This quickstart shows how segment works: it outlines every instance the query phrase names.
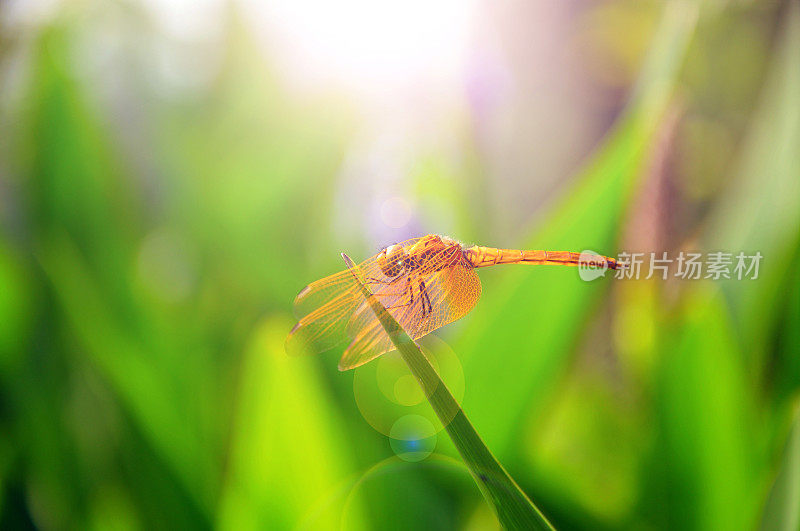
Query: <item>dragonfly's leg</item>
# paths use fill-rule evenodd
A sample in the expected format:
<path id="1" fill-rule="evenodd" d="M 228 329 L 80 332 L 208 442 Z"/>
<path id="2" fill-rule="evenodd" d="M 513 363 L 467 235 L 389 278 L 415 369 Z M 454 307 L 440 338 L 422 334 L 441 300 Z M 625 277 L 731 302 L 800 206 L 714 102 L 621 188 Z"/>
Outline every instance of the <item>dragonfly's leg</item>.
<path id="1" fill-rule="evenodd" d="M 424 317 L 427 312 L 427 308 L 425 298 L 424 283 L 422 280 L 418 280 L 417 285 L 419 289 L 419 296 L 421 303 L 422 316 Z"/>
<path id="2" fill-rule="evenodd" d="M 426 288 L 424 281 L 420 279 L 419 281 L 420 295 L 423 305 L 423 316 L 426 313 L 425 306 L 427 302 L 427 313 L 432 313 L 432 306 L 429 295 Z"/>
<path id="3" fill-rule="evenodd" d="M 400 308 L 408 306 L 412 304 L 411 302 L 406 302 L 406 303 L 393 306 L 390 306 L 386 308 L 387 310 Z"/>
<path id="4" fill-rule="evenodd" d="M 408 306 L 413 304 L 413 293 L 411 290 L 411 284 L 409 279 L 406 279 L 406 285 L 402 292 L 392 293 L 385 293 L 377 292 L 376 295 L 384 296 L 388 295 L 397 296 L 403 297 L 410 294 L 410 300 L 404 304 L 394 305 L 386 307 L 388 309 L 393 309 Z"/>
<path id="5" fill-rule="evenodd" d="M 425 283 L 421 280 L 417 278 L 417 286 L 419 289 L 419 302 L 422 306 L 422 316 L 425 317 L 425 314 L 428 313 L 428 308 L 425 304 Z"/>
<path id="6" fill-rule="evenodd" d="M 402 293 L 402 295 L 410 294 L 410 299 L 406 303 L 387 307 L 387 310 L 401 308 L 413 305 L 413 293 L 410 277 L 406 279 L 406 287 Z"/>
<path id="7" fill-rule="evenodd" d="M 392 285 L 393 284 L 402 277 L 399 275 L 389 280 L 391 281 L 387 281 L 379 279 L 372 277 L 366 277 L 367 283 L 372 284 Z"/>

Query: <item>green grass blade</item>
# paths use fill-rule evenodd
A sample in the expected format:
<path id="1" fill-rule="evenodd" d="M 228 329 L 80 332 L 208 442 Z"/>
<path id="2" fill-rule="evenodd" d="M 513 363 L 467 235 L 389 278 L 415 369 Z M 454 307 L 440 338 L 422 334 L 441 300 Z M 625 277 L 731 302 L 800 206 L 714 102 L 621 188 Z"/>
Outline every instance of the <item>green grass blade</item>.
<path id="1" fill-rule="evenodd" d="M 763 510 L 760 528 L 765 531 L 770 530 L 795 530 L 800 528 L 800 486 L 800 413 L 798 413 L 790 432 L 776 477 Z"/>
<path id="2" fill-rule="evenodd" d="M 465 372 L 473 383 L 465 402 L 473 417 L 484 429 L 484 435 L 498 453 L 516 459 L 515 452 L 519 452 L 520 429 L 532 420 L 541 419 L 589 313 L 596 310 L 600 295 L 608 285 L 607 280 L 580 282 L 576 271 L 565 268 L 508 268 L 499 273 L 488 271 L 481 274 L 486 287 L 481 301 L 469 316 L 469 326 L 457 340 L 456 347 L 462 357 Z M 544 218 L 545 222 L 518 246 L 530 248 L 582 250 L 587 249 L 613 255 L 618 251 L 614 242 L 631 197 L 643 174 L 642 170 L 651 152 L 671 95 L 671 88 L 677 76 L 697 21 L 697 11 L 693 3 L 667 3 L 647 61 L 628 109 L 577 179 L 576 184 Z M 516 352 L 513 357 L 483 355 L 485 351 L 498 349 Z M 534 301 L 545 301 L 548 311 L 528 310 Z M 493 401 L 482 400 L 492 395 Z M 523 307 L 527 311 L 511 311 Z"/>
<path id="3" fill-rule="evenodd" d="M 340 506 L 320 509 L 318 514 L 310 514 L 335 491 L 340 480 L 357 471 L 350 460 L 351 450 L 340 430 L 343 420 L 328 398 L 319 368 L 310 357 L 290 357 L 285 354 L 283 343 L 288 322 L 278 316 L 267 318 L 255 328 L 245 350 L 232 428 L 231 447 L 216 525 L 221 530 L 236 529 L 362 529 L 368 526 L 359 500 L 350 501 L 346 510 Z M 296 526 L 297 522 L 305 518 L 312 519 L 306 526 Z M 341 524 L 346 515 L 347 526 Z M 311 409 L 307 404 L 317 404 Z"/>
<path id="4" fill-rule="evenodd" d="M 661 464 L 660 474 L 653 474 L 650 497 L 653 513 L 658 519 L 656 526 L 677 529 L 754 529 L 758 519 L 759 475 L 759 432 L 753 429 L 757 416 L 756 392 L 742 359 L 735 329 L 721 290 L 708 281 L 696 285 L 686 293 L 672 328 L 666 331 L 659 356 L 661 362 L 655 396 L 659 425 L 659 434 L 652 459 Z M 671 492 L 666 501 L 662 498 L 665 491 Z"/>
<path id="5" fill-rule="evenodd" d="M 758 251 L 763 255 L 758 281 L 744 282 L 733 279 L 720 281 L 728 298 L 747 353 L 756 366 L 766 354 L 771 340 L 772 325 L 779 316 L 783 304 L 775 303 L 791 295 L 785 283 L 793 267 L 800 226 L 800 142 L 800 60 L 800 5 L 796 2 L 788 5 L 782 23 L 782 31 L 776 42 L 776 51 L 766 78 L 763 91 L 734 173 L 709 222 L 703 240 L 705 248 L 752 254 Z"/>
<path id="6" fill-rule="evenodd" d="M 436 371 L 418 347 L 360 279 L 352 261 L 345 253 L 341 254 L 353 274 L 376 316 L 423 389 L 431 405 L 444 426 L 484 496 L 496 512 L 501 524 L 508 529 L 554 529 L 550 523 L 505 470 L 486 446 Z"/>

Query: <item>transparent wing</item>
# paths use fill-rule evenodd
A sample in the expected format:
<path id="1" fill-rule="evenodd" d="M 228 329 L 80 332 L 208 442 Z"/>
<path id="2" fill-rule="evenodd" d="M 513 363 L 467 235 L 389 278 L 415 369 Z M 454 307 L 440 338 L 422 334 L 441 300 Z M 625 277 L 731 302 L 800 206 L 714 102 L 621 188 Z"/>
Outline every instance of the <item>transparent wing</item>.
<path id="1" fill-rule="evenodd" d="M 359 302 L 358 287 L 349 271 L 344 271 L 320 280 L 306 287 L 297 297 L 295 303 L 295 311 L 299 319 L 287 338 L 285 346 L 287 353 L 294 355 L 304 353 L 321 353 L 337 346 L 346 340 L 346 327 L 349 317 L 356 308 Z"/>
<path id="2" fill-rule="evenodd" d="M 350 270 L 344 270 L 309 284 L 299 293 L 294 302 L 294 311 L 298 321 L 286 340 L 285 348 L 289 354 L 320 353 L 331 349 L 354 337 L 348 335 L 348 324 L 359 307 L 365 300 Z M 357 265 L 365 280 L 384 305 L 391 305 L 393 301 L 391 295 L 397 280 L 386 276 L 378 265 L 377 254 Z M 403 242 L 399 245 L 413 245 L 419 238 Z"/>
<path id="3" fill-rule="evenodd" d="M 419 270 L 406 277 L 396 287 L 401 295 L 379 296 L 379 299 L 412 339 L 417 339 L 466 315 L 475 305 L 480 297 L 481 287 L 479 278 L 472 267 L 460 261 L 446 265 L 442 264 L 442 260 L 449 260 L 442 255 L 429 258 Z M 351 318 L 347 328 L 347 335 L 353 339 L 340 360 L 339 370 L 347 370 L 357 367 L 389 351 L 394 350 L 394 346 L 366 301 L 362 298 Z"/>

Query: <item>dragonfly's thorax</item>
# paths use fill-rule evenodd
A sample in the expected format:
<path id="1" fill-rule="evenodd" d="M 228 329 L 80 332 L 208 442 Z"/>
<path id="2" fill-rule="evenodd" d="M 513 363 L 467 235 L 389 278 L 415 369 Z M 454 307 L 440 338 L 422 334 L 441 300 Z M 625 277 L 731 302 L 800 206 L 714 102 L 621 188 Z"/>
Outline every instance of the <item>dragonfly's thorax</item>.
<path id="1" fill-rule="evenodd" d="M 428 235 L 409 245 L 403 246 L 395 244 L 381 251 L 378 256 L 378 264 L 385 275 L 391 278 L 404 274 L 421 271 L 428 273 L 440 271 L 464 259 L 463 249 L 460 243 L 437 235 Z"/>

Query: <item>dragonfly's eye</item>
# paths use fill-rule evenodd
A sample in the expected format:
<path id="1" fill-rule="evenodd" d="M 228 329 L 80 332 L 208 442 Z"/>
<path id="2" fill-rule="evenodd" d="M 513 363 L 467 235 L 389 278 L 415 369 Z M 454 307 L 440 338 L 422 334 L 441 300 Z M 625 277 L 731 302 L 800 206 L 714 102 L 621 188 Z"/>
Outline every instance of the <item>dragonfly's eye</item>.
<path id="1" fill-rule="evenodd" d="M 385 275 L 389 277 L 395 277 L 403 271 L 405 254 L 401 246 L 397 245 L 393 245 L 382 251 L 378 258 L 378 264 Z"/>

